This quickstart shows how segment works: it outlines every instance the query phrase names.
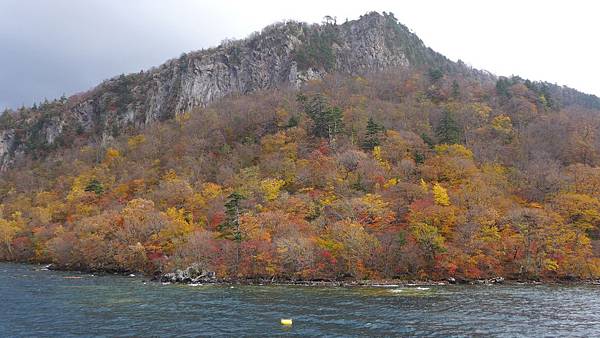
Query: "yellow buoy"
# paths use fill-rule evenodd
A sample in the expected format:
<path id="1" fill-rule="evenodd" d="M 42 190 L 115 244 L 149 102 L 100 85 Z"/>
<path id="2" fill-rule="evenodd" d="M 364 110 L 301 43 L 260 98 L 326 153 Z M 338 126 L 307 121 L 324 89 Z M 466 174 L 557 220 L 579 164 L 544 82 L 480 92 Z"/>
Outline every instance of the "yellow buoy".
<path id="1" fill-rule="evenodd" d="M 294 323 L 293 322 L 292 319 L 281 319 L 281 325 L 290 326 Z"/>

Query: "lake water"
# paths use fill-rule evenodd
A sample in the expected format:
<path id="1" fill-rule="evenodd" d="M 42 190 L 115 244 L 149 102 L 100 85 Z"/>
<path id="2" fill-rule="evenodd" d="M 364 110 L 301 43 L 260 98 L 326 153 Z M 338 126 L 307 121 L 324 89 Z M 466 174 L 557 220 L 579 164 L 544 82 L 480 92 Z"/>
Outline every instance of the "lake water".
<path id="1" fill-rule="evenodd" d="M 35 337 L 56 336 L 62 337 L 79 336 L 176 336 L 180 337 L 217 336 L 453 336 L 578 336 L 583 337 L 600 336 L 600 286 L 432 286 L 427 289 L 413 287 L 371 288 L 330 288 L 263 286 L 205 286 L 163 285 L 135 277 L 111 276 L 95 276 L 70 272 L 34 271 L 38 266 L 0 263 L 0 337 L 27 336 Z M 293 318 L 293 327 L 282 327 L 279 322 L 281 318 Z"/>

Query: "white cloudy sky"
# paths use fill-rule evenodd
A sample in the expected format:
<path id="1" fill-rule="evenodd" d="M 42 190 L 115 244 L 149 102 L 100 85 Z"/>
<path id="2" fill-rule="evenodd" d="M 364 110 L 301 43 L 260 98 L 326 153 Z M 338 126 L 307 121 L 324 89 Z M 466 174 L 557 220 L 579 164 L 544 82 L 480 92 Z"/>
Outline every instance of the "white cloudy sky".
<path id="1" fill-rule="evenodd" d="M 242 38 L 268 24 L 285 19 L 320 22 L 325 15 L 335 16 L 342 22 L 373 10 L 393 12 L 397 18 L 415 32 L 429 46 L 454 60 L 460 59 L 477 68 L 486 69 L 500 75 L 519 75 L 526 78 L 562 84 L 600 96 L 600 74 L 598 70 L 600 22 L 600 6 L 593 1 L 578 0 L 560 1 L 511 0 L 497 1 L 456 0 L 422 1 L 387 0 L 349 1 L 303 0 L 299 1 L 147 0 L 0 0 L 0 108 L 14 107 L 89 89 L 102 80 L 121 73 L 134 72 L 159 64 L 184 52 L 214 46 L 225 38 Z"/>

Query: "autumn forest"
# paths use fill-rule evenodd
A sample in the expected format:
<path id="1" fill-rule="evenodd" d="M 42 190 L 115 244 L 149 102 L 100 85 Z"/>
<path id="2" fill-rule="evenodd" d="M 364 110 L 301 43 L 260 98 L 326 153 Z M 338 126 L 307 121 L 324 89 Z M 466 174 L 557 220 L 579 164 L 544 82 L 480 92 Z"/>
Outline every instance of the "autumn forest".
<path id="1" fill-rule="evenodd" d="M 389 279 L 394 278 L 440 279 L 453 276 L 470 279 L 500 276 L 515 279 L 574 279 L 600 277 L 600 147 L 598 110 L 578 104 L 565 104 L 542 83 L 527 81 L 517 77 L 483 81 L 458 73 L 426 68 L 367 73 L 360 76 L 333 74 L 321 80 L 309 81 L 300 89 L 274 89 L 229 96 L 205 108 L 195 108 L 135 133 L 125 133 L 103 142 L 88 142 L 76 135 L 69 146 L 29 156 L 1 176 L 0 260 L 53 263 L 62 268 L 96 271 L 163 273 L 196 263 L 223 279 L 272 278 L 283 280 Z M 39 110 L 61 109 L 61 100 L 40 104 Z"/>

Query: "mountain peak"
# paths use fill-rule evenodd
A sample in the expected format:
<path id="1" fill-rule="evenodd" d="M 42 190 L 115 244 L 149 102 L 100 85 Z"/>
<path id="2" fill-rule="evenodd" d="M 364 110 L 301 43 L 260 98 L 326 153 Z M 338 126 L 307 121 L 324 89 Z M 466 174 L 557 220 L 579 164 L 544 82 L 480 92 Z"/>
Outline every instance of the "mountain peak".
<path id="1" fill-rule="evenodd" d="M 234 93 L 247 93 L 258 90 L 286 86 L 297 87 L 306 81 L 321 78 L 331 72 L 358 74 L 362 72 L 427 65 L 450 65 L 449 60 L 425 47 L 422 41 L 394 18 L 393 14 L 370 12 L 357 19 L 339 24 L 329 16 L 320 24 L 312 24 L 290 21 L 271 25 L 245 39 L 224 42 L 217 47 L 184 54 L 148 71 L 115 77 L 104 82 L 88 92 L 55 102 L 50 113 L 39 114 L 37 107 L 6 115 L 0 125 L 3 134 L 0 140 L 0 162 L 4 167 L 16 153 L 24 153 L 23 141 L 51 147 L 61 135 L 84 132 L 97 134 L 103 139 L 110 138 L 115 131 L 142 127 L 153 121 L 167 119 L 181 112 L 190 110 L 198 106 L 205 106 L 222 97 Z M 13 127 L 18 124 L 24 130 L 29 130 L 27 124 L 37 124 L 35 132 L 28 131 L 17 138 Z"/>
<path id="2" fill-rule="evenodd" d="M 106 140 L 126 130 L 139 130 L 153 121 L 169 119 L 179 113 L 207 105 L 227 95 L 281 87 L 297 88 L 307 81 L 319 79 L 330 73 L 357 74 L 395 69 L 438 69 L 448 73 L 457 71 L 485 82 L 494 78 L 491 74 L 471 69 L 460 63 L 455 63 L 429 48 L 405 26 L 398 22 L 392 13 L 369 12 L 358 19 L 340 23 L 328 15 L 320 25 L 289 21 L 270 25 L 244 39 L 224 42 L 217 47 L 184 54 L 155 68 L 137 73 L 119 76 L 106 81 L 90 91 L 47 104 L 43 107 L 35 107 L 5 114 L 0 121 L 0 168 L 4 168 L 16 155 L 26 153 L 28 148 L 49 148 L 59 146 L 58 141 L 68 145 L 77 135 L 93 135 L 95 139 Z"/>

